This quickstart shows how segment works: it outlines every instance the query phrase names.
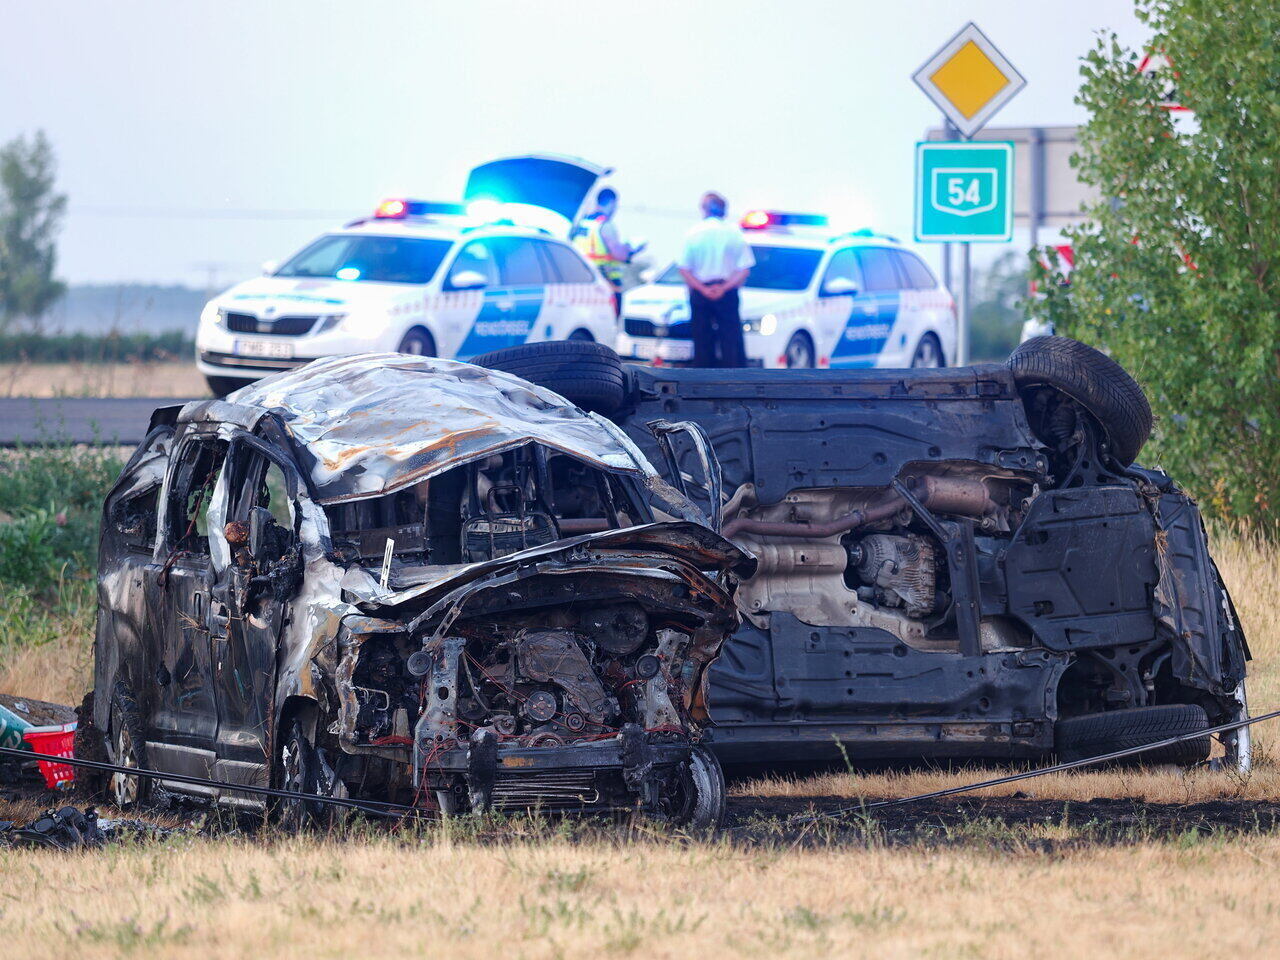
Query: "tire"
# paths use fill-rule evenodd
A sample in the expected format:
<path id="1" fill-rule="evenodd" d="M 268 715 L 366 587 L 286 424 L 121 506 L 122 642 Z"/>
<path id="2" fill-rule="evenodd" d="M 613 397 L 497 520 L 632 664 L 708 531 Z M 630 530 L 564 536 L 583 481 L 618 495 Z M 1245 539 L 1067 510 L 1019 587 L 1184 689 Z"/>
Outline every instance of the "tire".
<path id="1" fill-rule="evenodd" d="M 946 366 L 940 342 L 937 336 L 931 332 L 927 332 L 921 338 L 917 345 L 911 361 L 911 368 L 941 368 Z"/>
<path id="2" fill-rule="evenodd" d="M 1055 727 L 1055 751 L 1062 762 L 1078 760 L 1209 728 L 1209 721 L 1205 710 L 1198 705 L 1172 704 L 1124 709 L 1077 716 L 1058 721 Z M 1192 765 L 1208 759 L 1211 738 L 1206 735 L 1120 760 L 1117 764 L 1138 766 L 1166 764 Z"/>
<path id="3" fill-rule="evenodd" d="M 791 336 L 784 350 L 787 369 L 811 369 L 815 367 L 815 352 L 813 342 L 807 333 L 803 331 L 797 331 Z"/>
<path id="4" fill-rule="evenodd" d="M 582 342 L 596 342 L 594 337 L 591 332 L 582 328 L 573 331 L 567 339 L 571 341 Z"/>
<path id="5" fill-rule="evenodd" d="M 435 341 L 429 332 L 421 328 L 413 328 L 407 332 L 401 341 L 397 349 L 398 353 L 428 357 L 435 357 L 437 353 Z"/>
<path id="6" fill-rule="evenodd" d="M 1080 403 L 1100 424 L 1110 440 L 1112 454 L 1125 468 L 1133 463 L 1151 433 L 1153 419 L 1149 403 L 1138 383 L 1116 362 L 1092 347 L 1066 337 L 1043 336 L 1032 338 L 1019 345 L 1006 362 L 1021 390 L 1045 386 L 1056 389 Z"/>
<path id="7" fill-rule="evenodd" d="M 275 799 L 272 806 L 273 819 L 284 829 L 294 832 L 302 831 L 318 824 L 322 818 L 321 804 L 304 799 L 304 795 L 317 793 L 318 771 L 314 749 L 303 729 L 300 720 L 295 717 L 290 722 L 280 748 L 276 779 L 278 788 L 300 795 L 297 800 Z"/>
<path id="8" fill-rule="evenodd" d="M 622 364 L 617 354 L 607 345 L 581 340 L 569 340 L 527 344 L 481 354 L 470 361 L 476 365 L 509 373 L 556 392 L 575 405 L 608 416 L 620 410 L 625 396 L 625 380 Z"/>
<path id="9" fill-rule="evenodd" d="M 206 375 L 205 379 L 209 389 L 215 398 L 222 399 L 232 392 L 250 384 L 253 380 L 229 377 Z"/>
<path id="10" fill-rule="evenodd" d="M 111 762 L 120 766 L 149 769 L 143 725 L 139 706 L 129 686 L 123 681 L 118 681 L 113 691 L 110 714 L 109 738 Z M 146 803 L 151 794 L 154 780 L 120 773 L 112 773 L 107 780 L 106 789 L 108 799 L 122 810 L 136 809 Z"/>
<path id="11" fill-rule="evenodd" d="M 726 789 L 722 768 L 713 754 L 704 746 L 695 746 L 692 752 L 690 760 L 681 770 L 678 795 L 672 798 L 670 819 L 673 824 L 696 833 L 708 833 L 717 831 L 723 826 L 726 804 Z"/>

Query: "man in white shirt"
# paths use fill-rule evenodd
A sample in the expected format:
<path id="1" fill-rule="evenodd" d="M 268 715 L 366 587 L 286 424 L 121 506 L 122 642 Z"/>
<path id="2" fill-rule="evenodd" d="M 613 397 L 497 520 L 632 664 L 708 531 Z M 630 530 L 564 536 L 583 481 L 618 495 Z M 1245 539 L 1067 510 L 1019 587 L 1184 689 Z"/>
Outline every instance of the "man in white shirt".
<path id="1" fill-rule="evenodd" d="M 727 201 L 717 193 L 707 192 L 700 203 L 704 219 L 687 233 L 683 253 L 678 262 L 679 270 L 689 289 L 693 346 L 693 365 L 697 367 L 740 367 L 746 365 L 738 291 L 755 262 L 753 253 L 738 229 L 725 223 Z"/>

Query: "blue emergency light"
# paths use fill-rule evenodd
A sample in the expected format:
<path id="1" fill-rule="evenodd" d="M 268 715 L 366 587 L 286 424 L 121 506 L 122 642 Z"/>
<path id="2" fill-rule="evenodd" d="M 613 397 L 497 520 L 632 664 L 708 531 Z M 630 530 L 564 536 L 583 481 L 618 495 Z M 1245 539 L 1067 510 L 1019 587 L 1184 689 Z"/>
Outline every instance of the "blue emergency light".
<path id="1" fill-rule="evenodd" d="M 790 227 L 802 227 L 825 228 L 829 223 L 828 218 L 824 215 L 764 210 L 750 210 L 741 219 L 741 228 L 756 230 Z"/>

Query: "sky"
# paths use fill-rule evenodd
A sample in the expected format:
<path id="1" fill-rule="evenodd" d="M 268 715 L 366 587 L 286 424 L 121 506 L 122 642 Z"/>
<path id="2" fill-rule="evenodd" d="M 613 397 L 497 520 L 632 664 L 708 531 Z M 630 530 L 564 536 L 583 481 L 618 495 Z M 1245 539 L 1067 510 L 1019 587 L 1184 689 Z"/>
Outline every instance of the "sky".
<path id="1" fill-rule="evenodd" d="M 615 167 L 623 235 L 648 239 L 656 260 L 672 257 L 705 189 L 727 195 L 733 214 L 755 206 L 829 213 L 838 224 L 911 236 L 913 145 L 940 116 L 909 77 L 929 56 L 970 19 L 981 27 L 1029 82 L 992 122 L 993 126 L 1080 123 L 1078 61 L 1103 29 L 1138 47 L 1145 36 L 1128 0 L 785 0 L 663 0 L 650 2 L 327 0 L 43 2 L 0 0 L 0 142 L 43 128 L 58 152 L 60 187 L 70 199 L 59 251 L 60 275 L 70 283 L 151 282 L 220 288 L 257 272 L 262 261 L 284 258 L 325 229 L 371 210 L 382 197 L 457 198 L 473 163 L 525 151 L 570 154 Z M 919 248 L 936 265 L 936 247 Z"/>

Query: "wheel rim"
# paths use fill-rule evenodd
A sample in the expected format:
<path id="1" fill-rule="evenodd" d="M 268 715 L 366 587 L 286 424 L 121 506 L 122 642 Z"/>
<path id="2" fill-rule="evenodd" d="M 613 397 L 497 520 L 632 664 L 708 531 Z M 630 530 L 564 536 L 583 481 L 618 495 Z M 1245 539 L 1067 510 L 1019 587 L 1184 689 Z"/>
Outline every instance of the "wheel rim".
<path id="1" fill-rule="evenodd" d="M 138 800 L 140 781 L 139 777 L 115 771 L 111 777 L 111 795 L 116 805 L 123 808 L 136 804 Z M 118 726 L 115 741 L 115 761 L 118 766 L 130 768 L 139 768 L 131 735 L 122 721 Z"/>
<path id="2" fill-rule="evenodd" d="M 940 350 L 935 340 L 929 336 L 925 336 L 918 345 L 911 365 L 916 368 L 937 368 L 941 366 Z"/>
<path id="3" fill-rule="evenodd" d="M 788 368 L 813 368 L 813 355 L 812 348 L 806 338 L 797 336 L 789 342 L 785 351 Z"/>

